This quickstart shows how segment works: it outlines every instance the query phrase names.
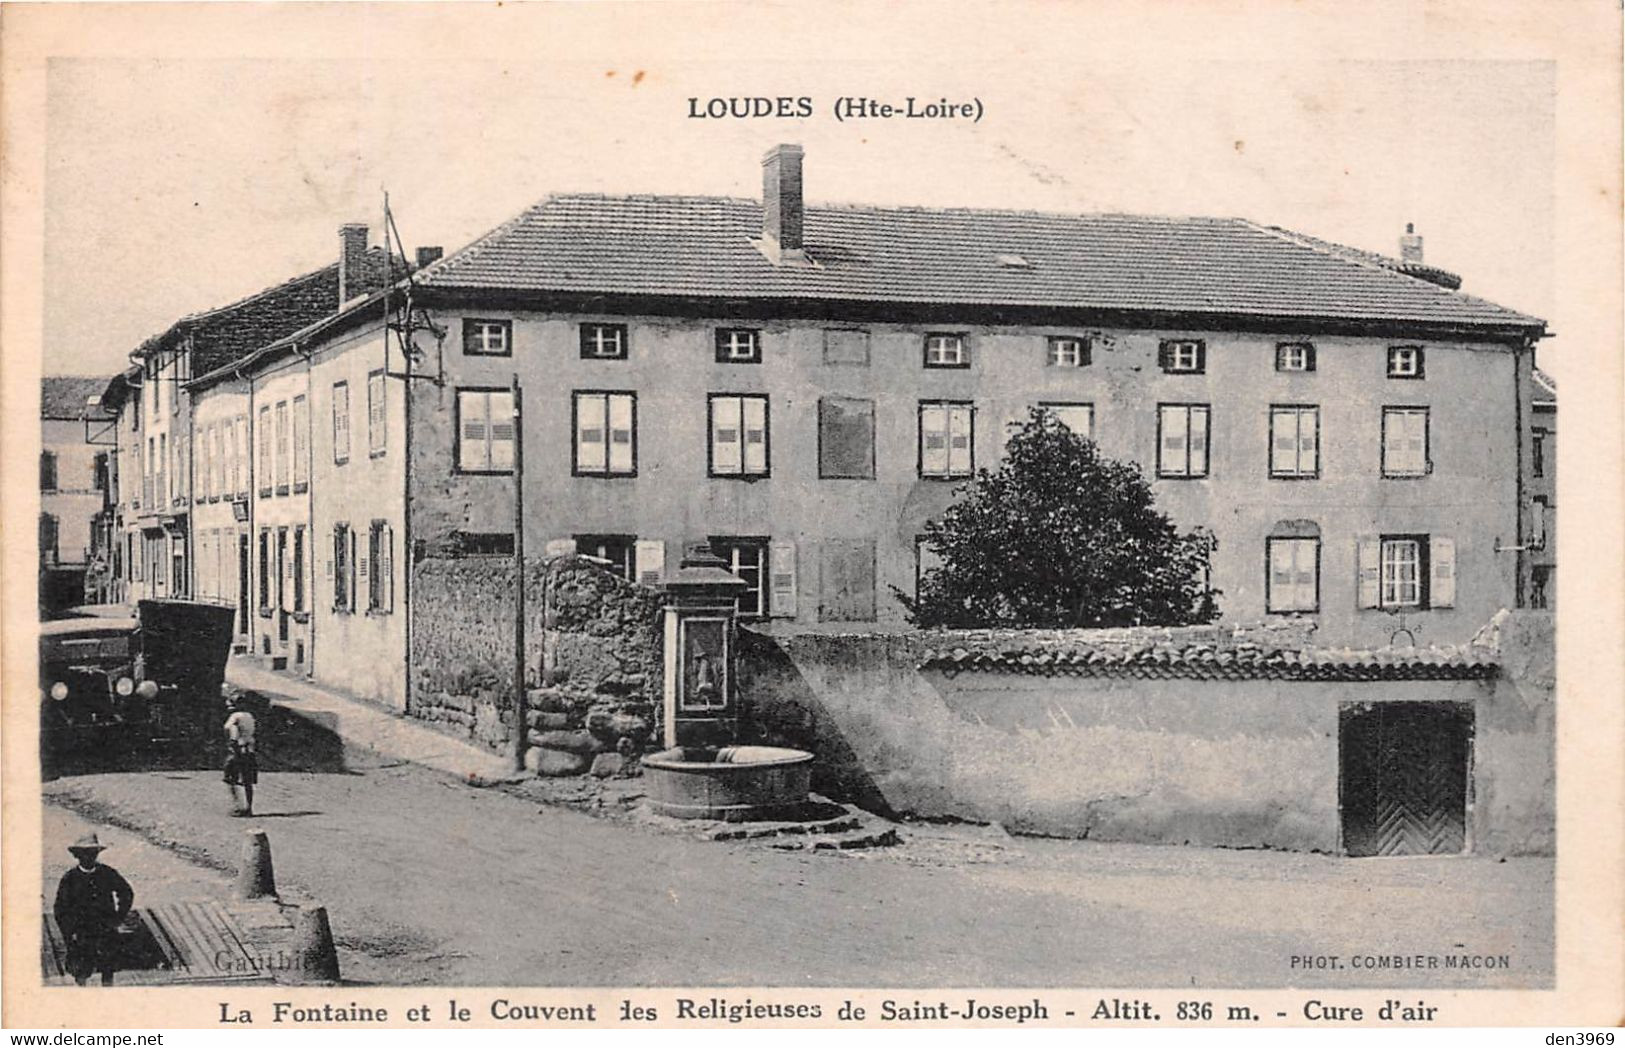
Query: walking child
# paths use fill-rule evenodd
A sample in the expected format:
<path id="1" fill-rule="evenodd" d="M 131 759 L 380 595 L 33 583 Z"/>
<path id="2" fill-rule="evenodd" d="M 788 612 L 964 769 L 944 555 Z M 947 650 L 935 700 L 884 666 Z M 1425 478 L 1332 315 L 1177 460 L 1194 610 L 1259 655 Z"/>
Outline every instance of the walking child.
<path id="1" fill-rule="evenodd" d="M 94 832 L 81 838 L 68 848 L 78 863 L 60 878 L 52 912 L 67 944 L 66 969 L 79 986 L 86 985 L 92 972 L 100 972 L 102 986 L 112 986 L 118 957 L 119 928 L 130 912 L 133 902 L 133 889 L 117 870 L 99 862 L 99 854 L 104 848 Z"/>
<path id="2" fill-rule="evenodd" d="M 255 749 L 256 720 L 246 708 L 238 695 L 232 694 L 226 698 L 228 716 L 223 726 L 227 737 L 227 755 L 224 770 L 224 779 L 231 793 L 234 817 L 252 816 L 253 812 L 254 788 L 257 782 L 257 761 Z"/>

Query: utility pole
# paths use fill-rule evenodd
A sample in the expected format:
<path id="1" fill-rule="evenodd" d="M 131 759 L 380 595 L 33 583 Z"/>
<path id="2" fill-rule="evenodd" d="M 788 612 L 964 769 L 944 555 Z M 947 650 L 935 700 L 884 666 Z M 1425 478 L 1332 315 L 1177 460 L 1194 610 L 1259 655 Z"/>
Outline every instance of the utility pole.
<path id="1" fill-rule="evenodd" d="M 523 428 L 522 393 L 518 374 L 514 373 L 511 386 L 512 418 L 514 429 L 514 532 L 513 539 L 515 586 L 514 682 L 515 692 L 515 727 L 514 758 L 516 771 L 524 771 L 528 739 L 528 714 L 525 676 L 526 666 L 526 588 L 524 546 L 525 522 L 523 508 Z"/>

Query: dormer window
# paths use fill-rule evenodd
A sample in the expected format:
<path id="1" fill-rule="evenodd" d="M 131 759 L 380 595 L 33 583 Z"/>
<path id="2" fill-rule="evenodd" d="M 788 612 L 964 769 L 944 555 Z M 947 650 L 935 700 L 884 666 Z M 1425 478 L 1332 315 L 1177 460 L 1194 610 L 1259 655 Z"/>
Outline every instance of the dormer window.
<path id="1" fill-rule="evenodd" d="M 957 334 L 934 333 L 926 336 L 924 343 L 924 367 L 929 368 L 966 368 L 970 365 L 963 335 Z"/>
<path id="2" fill-rule="evenodd" d="M 1422 346 L 1390 346 L 1387 355 L 1387 377 L 1399 379 L 1422 379 L 1424 375 L 1424 358 Z"/>
<path id="3" fill-rule="evenodd" d="M 1159 365 L 1165 373 L 1201 374 L 1205 372 L 1205 343 L 1200 340 L 1190 340 L 1164 340 L 1159 347 Z"/>
<path id="4" fill-rule="evenodd" d="M 1074 336 L 1056 336 L 1048 338 L 1048 366 L 1061 367 L 1081 367 L 1090 364 L 1090 346 L 1087 339 Z"/>
<path id="5" fill-rule="evenodd" d="M 719 328 L 716 332 L 716 361 L 720 363 L 761 363 L 760 331 L 755 329 L 731 328 Z"/>
<path id="6" fill-rule="evenodd" d="M 613 324 L 583 323 L 580 329 L 581 358 L 586 359 L 627 359 L 627 329 L 625 324 Z"/>
<path id="7" fill-rule="evenodd" d="M 1316 369 L 1315 358 L 1315 347 L 1308 343 L 1279 343 L 1276 348 L 1275 367 L 1278 372 L 1311 372 Z"/>

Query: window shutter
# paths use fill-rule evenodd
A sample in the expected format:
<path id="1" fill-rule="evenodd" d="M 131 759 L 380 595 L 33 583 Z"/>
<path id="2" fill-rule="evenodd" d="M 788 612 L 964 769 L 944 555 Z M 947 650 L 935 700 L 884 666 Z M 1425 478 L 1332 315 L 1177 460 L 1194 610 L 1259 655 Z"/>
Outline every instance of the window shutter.
<path id="1" fill-rule="evenodd" d="M 1316 370 L 1316 347 L 1311 344 L 1304 347 L 1305 365 L 1304 371 L 1312 372 Z"/>
<path id="2" fill-rule="evenodd" d="M 1455 547 L 1453 538 L 1436 536 L 1431 538 L 1429 546 L 1430 576 L 1429 606 L 1448 608 L 1454 606 L 1456 593 Z"/>
<path id="3" fill-rule="evenodd" d="M 665 563 L 665 544 L 663 540 L 645 539 L 635 541 L 635 575 L 637 583 L 650 587 L 658 587 L 663 580 Z"/>
<path id="4" fill-rule="evenodd" d="M 385 524 L 383 534 L 381 547 L 382 563 L 379 569 L 381 576 L 381 588 L 383 595 L 383 611 L 392 612 L 394 608 L 393 541 L 393 527 Z"/>
<path id="5" fill-rule="evenodd" d="M 488 468 L 489 463 L 487 439 L 488 427 L 488 399 L 484 393 L 463 391 L 458 393 L 460 422 L 459 447 L 459 468 L 463 470 L 482 470 Z"/>
<path id="6" fill-rule="evenodd" d="M 544 545 L 544 556 L 553 557 L 571 555 L 576 552 L 576 545 L 574 539 L 568 538 L 551 539 Z"/>
<path id="7" fill-rule="evenodd" d="M 347 599 L 346 608 L 353 613 L 357 608 L 357 578 L 356 574 L 357 552 L 357 534 L 355 528 L 347 529 L 348 561 L 347 577 L 345 581 L 347 588 Z"/>
<path id="8" fill-rule="evenodd" d="M 742 468 L 742 438 L 741 399 L 734 397 L 718 397 L 711 400 L 712 420 L 712 467 L 715 474 L 738 474 Z"/>
<path id="9" fill-rule="evenodd" d="M 489 395 L 489 413 L 490 452 L 489 469 L 511 471 L 514 466 L 514 451 L 516 439 L 516 420 L 514 416 L 513 396 L 511 392 L 494 392 Z"/>
<path id="10" fill-rule="evenodd" d="M 769 566 L 771 578 L 770 611 L 772 617 L 793 618 L 797 616 L 797 589 L 796 544 L 790 541 L 771 542 L 769 553 Z"/>
<path id="11" fill-rule="evenodd" d="M 1358 608 L 1377 608 L 1380 602 L 1380 568 L 1381 545 L 1379 540 L 1373 537 L 1363 536 L 1358 541 L 1357 555 L 1358 559 Z"/>
<path id="12" fill-rule="evenodd" d="M 1158 349 L 1158 366 L 1165 371 L 1171 368 L 1173 363 L 1172 356 L 1172 347 L 1170 343 L 1166 342 L 1160 342 Z"/>

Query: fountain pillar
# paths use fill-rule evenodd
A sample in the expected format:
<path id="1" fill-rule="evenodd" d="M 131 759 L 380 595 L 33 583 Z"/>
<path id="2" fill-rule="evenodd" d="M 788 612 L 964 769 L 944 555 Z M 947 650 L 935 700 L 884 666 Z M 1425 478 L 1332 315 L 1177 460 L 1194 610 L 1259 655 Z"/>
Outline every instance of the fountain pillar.
<path id="1" fill-rule="evenodd" d="M 738 710 L 734 686 L 734 644 L 736 633 L 737 597 L 748 585 L 728 570 L 725 562 L 701 543 L 688 548 L 677 572 L 664 584 L 664 746 L 670 747 L 730 745 L 737 738 Z"/>

